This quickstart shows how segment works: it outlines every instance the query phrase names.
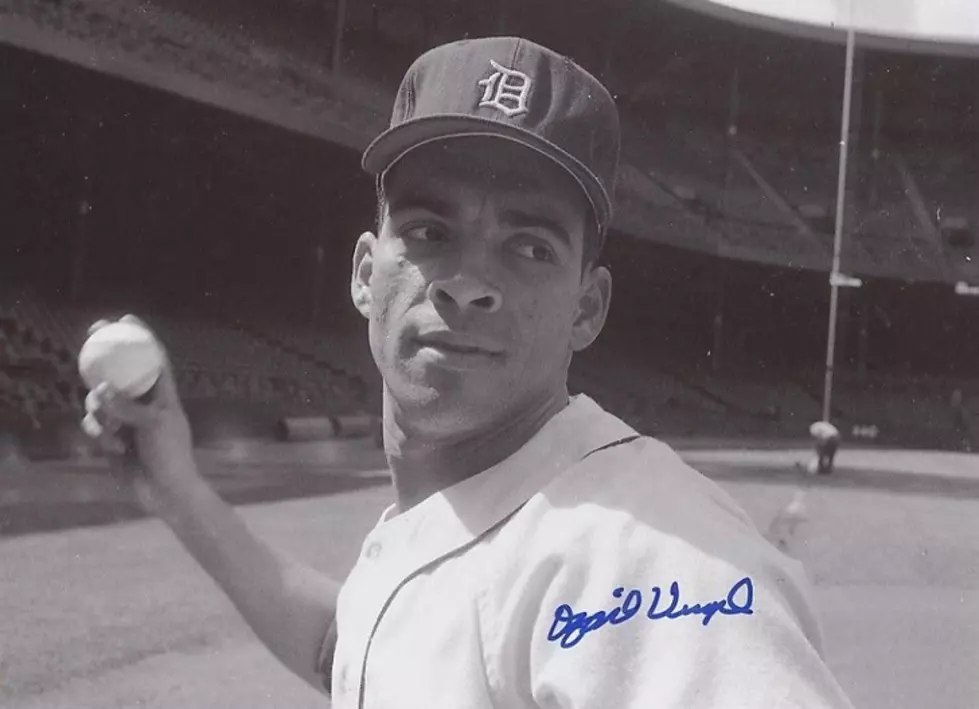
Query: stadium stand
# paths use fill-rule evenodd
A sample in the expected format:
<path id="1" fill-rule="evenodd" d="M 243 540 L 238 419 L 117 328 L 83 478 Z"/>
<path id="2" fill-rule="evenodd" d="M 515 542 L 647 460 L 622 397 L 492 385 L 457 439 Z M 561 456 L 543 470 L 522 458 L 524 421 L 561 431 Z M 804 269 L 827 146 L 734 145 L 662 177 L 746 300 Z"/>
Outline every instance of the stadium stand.
<path id="1" fill-rule="evenodd" d="M 830 208 L 835 196 L 837 174 L 838 148 L 835 144 L 823 146 L 804 140 L 795 140 L 764 138 L 746 133 L 738 135 L 738 144 L 755 162 L 767 180 L 778 187 L 783 196 L 793 205 L 820 204 Z"/>
<path id="2" fill-rule="evenodd" d="M 330 367 L 274 344 L 274 340 L 252 336 L 242 329 L 207 320 L 151 312 L 144 318 L 168 346 L 179 389 L 190 409 L 205 410 L 218 406 L 211 417 L 228 418 L 228 426 L 271 435 L 271 421 L 285 415 L 350 415 L 367 409 L 365 385 L 361 379 L 337 367 Z M 85 390 L 75 368 L 75 356 L 86 335 L 86 328 L 99 317 L 121 315 L 117 307 L 51 305 L 27 289 L 0 308 L 0 408 L 4 408 L 4 418 L 37 426 L 41 418 L 77 418 L 81 411 Z M 264 422 L 248 424 L 241 416 L 248 408 Z"/>
<path id="3" fill-rule="evenodd" d="M 617 226 L 622 235 L 723 258 L 826 273 L 832 253 L 838 153 L 837 137 L 797 130 L 835 114 L 824 92 L 839 93 L 828 83 L 811 97 L 771 90 L 772 106 L 744 106 L 746 116 L 796 126 L 777 131 L 744 125 L 735 135 L 725 134 L 728 65 L 706 69 L 693 47 L 690 55 L 663 60 L 678 73 L 651 78 L 660 88 L 639 97 L 622 99 L 624 137 Z M 358 149 L 385 124 L 395 82 L 419 47 L 466 33 L 459 17 L 434 17 L 432 8 L 395 3 L 351 4 L 339 72 L 333 72 L 333 4 L 296 0 L 270 8 L 251 2 L 162 0 L 134 5 L 123 0 L 67 0 L 55 3 L 12 1 L 4 12 L 62 39 L 137 59 L 169 75 L 167 90 L 181 92 L 179 77 L 201 77 L 211 86 L 243 92 L 251 98 L 225 106 L 269 122 L 302 116 L 302 120 L 277 124 Z M 25 293 L 0 304 L 0 409 L 33 418 L 78 411 L 82 395 L 73 359 L 95 317 L 118 314 L 103 305 L 123 303 L 145 316 L 169 345 L 182 394 L 193 402 L 224 402 L 236 411 L 256 406 L 279 412 L 377 411 L 378 382 L 362 332 L 281 322 L 239 306 L 215 317 L 178 309 L 175 302 L 135 305 L 131 292 L 81 305 Z M 932 137 L 917 141 L 854 141 L 847 198 L 843 266 L 848 273 L 902 282 L 979 283 L 975 146 L 943 145 Z M 820 412 L 822 372 L 760 373 L 756 362 L 738 361 L 736 347 L 720 372 L 685 360 L 683 344 L 662 353 L 659 340 L 619 352 L 600 346 L 575 359 L 571 382 L 637 424 L 655 431 L 762 432 L 768 435 L 798 435 Z M 974 401 L 979 395 L 975 381 L 944 381 L 895 371 L 856 375 L 842 370 L 837 379 L 834 411 L 846 425 L 936 431 L 947 424 L 949 387 L 958 386 Z M 220 160 L 237 160 L 253 187 L 241 201 L 262 201 L 262 177 L 249 159 L 230 149 Z M 56 169 L 74 143 L 50 143 L 44 154 Z M 192 187 L 175 185 L 171 205 L 193 199 Z M 605 79 L 612 85 L 628 84 L 607 66 Z M 160 143 L 170 128 L 154 123 L 154 143 Z M 744 159 L 735 159 L 729 147 L 737 147 Z M 698 81 L 698 70 L 714 84 Z"/>

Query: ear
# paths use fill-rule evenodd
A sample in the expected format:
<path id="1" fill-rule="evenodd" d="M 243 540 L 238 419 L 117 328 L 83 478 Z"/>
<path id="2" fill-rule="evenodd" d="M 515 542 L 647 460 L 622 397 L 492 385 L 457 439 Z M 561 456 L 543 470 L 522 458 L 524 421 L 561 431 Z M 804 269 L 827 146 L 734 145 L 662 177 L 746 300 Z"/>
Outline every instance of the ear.
<path id="1" fill-rule="evenodd" d="M 612 277 L 610 271 L 605 267 L 594 267 L 582 280 L 578 298 L 577 316 L 573 324 L 571 342 L 572 351 L 577 352 L 583 350 L 593 343 L 600 333 L 605 324 L 611 299 Z"/>
<path id="2" fill-rule="evenodd" d="M 370 286 L 373 269 L 373 252 L 377 242 L 376 236 L 370 232 L 363 232 L 359 238 L 356 245 L 353 258 L 353 266 L 351 282 L 351 295 L 353 303 L 359 312 L 366 318 L 370 317 L 372 299 Z"/>

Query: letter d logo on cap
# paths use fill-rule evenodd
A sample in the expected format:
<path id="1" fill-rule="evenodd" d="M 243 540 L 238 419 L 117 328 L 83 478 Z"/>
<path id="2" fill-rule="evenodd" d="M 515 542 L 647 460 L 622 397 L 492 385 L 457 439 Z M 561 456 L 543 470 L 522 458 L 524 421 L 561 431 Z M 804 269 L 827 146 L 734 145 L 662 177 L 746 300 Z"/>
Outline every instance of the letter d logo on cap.
<path id="1" fill-rule="evenodd" d="M 487 78 L 479 81 L 478 85 L 484 87 L 484 92 L 478 106 L 495 108 L 503 113 L 509 118 L 529 111 L 527 101 L 532 82 L 529 76 L 525 73 L 502 66 L 494 60 L 490 60 L 491 67 L 496 71 Z"/>

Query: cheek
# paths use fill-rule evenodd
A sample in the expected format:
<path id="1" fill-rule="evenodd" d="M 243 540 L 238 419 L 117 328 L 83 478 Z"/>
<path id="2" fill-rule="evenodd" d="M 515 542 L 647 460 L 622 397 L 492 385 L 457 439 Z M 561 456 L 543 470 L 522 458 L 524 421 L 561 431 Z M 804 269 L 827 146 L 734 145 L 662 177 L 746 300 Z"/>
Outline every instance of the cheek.
<path id="1" fill-rule="evenodd" d="M 521 325 L 522 334 L 526 342 L 531 343 L 531 357 L 541 366 L 547 368 L 553 367 L 556 360 L 564 357 L 570 343 L 574 313 L 569 311 L 570 294 L 565 293 L 553 293 L 539 296 L 528 302 L 522 310 Z"/>
<path id="2" fill-rule="evenodd" d="M 372 302 L 370 323 L 372 346 L 388 349 L 395 344 L 397 330 L 404 323 L 406 313 L 426 286 L 417 269 L 412 267 L 402 258 L 393 258 L 377 264 L 371 282 L 371 294 Z"/>

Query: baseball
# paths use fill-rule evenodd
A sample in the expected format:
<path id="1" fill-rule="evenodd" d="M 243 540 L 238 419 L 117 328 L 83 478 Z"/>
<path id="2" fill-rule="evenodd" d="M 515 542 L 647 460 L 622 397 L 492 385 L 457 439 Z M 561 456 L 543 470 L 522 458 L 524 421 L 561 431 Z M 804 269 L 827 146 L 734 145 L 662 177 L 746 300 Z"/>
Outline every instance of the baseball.
<path id="1" fill-rule="evenodd" d="M 163 366 L 163 355 L 160 346 L 148 330 L 136 324 L 121 321 L 108 324 L 94 332 L 82 346 L 78 359 L 79 373 L 86 386 L 91 390 L 103 383 L 107 383 L 118 391 L 132 398 L 137 398 L 147 393 L 157 381 Z"/>

